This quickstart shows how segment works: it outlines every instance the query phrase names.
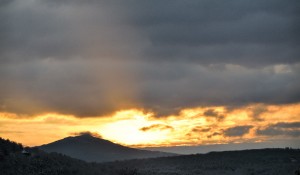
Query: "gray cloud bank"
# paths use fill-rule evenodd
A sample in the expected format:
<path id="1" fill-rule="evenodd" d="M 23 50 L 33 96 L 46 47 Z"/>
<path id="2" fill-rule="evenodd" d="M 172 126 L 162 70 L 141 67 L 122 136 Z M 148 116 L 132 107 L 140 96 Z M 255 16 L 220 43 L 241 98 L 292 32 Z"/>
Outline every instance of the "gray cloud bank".
<path id="1" fill-rule="evenodd" d="M 258 135 L 273 136 L 286 136 L 299 137 L 300 135 L 300 122 L 296 122 L 288 123 L 281 122 L 279 123 L 273 124 L 263 129 L 259 129 L 256 131 Z"/>
<path id="2" fill-rule="evenodd" d="M 222 2 L 213 0 L 192 1 L 140 1 L 136 0 L 122 1 L 96 1 L 92 0 L 82 1 L 13 0 L 9 1 L 3 0 L 0 4 L 0 110 L 24 114 L 34 114 L 46 112 L 56 112 L 81 116 L 91 116 L 102 115 L 121 109 L 138 108 L 155 111 L 159 115 L 165 115 L 176 112 L 183 108 L 204 105 L 226 105 L 233 106 L 254 103 L 279 104 L 300 102 L 300 84 L 298 80 L 300 73 L 299 12 L 300 2 L 296 0 L 257 0 L 247 1 L 231 0 Z"/>

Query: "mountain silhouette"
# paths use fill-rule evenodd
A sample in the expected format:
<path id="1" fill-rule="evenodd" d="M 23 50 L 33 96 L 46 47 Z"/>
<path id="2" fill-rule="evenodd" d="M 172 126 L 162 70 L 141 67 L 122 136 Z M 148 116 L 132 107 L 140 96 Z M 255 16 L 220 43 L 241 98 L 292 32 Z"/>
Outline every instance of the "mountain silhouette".
<path id="1" fill-rule="evenodd" d="M 177 154 L 155 151 L 149 151 L 126 147 L 97 137 L 95 137 L 90 134 L 84 134 L 79 136 L 69 137 L 47 144 L 39 146 L 38 148 L 47 152 L 55 152 L 64 154 L 71 157 L 83 160 L 90 162 L 105 162 L 118 160 L 137 159 L 148 158 L 163 157 L 174 156 Z"/>

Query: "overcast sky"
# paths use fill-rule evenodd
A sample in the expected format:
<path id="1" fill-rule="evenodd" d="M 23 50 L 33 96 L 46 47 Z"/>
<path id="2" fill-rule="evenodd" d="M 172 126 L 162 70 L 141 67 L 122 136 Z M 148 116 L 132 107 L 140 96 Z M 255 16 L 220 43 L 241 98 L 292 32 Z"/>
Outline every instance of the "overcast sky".
<path id="1" fill-rule="evenodd" d="M 172 0 L 153 0 L 149 1 L 129 0 L 98 1 L 94 0 L 0 0 L 0 111 L 29 115 L 51 112 L 74 115 L 80 117 L 99 116 L 124 109 L 137 108 L 154 112 L 159 116 L 175 114 L 182 109 L 200 106 L 219 106 L 236 107 L 255 103 L 272 104 L 300 103 L 300 25 L 300 0 L 228 0 L 224 1 L 210 0 L 192 0 L 186 1 Z M 226 131 L 228 135 L 250 130 L 251 125 Z"/>

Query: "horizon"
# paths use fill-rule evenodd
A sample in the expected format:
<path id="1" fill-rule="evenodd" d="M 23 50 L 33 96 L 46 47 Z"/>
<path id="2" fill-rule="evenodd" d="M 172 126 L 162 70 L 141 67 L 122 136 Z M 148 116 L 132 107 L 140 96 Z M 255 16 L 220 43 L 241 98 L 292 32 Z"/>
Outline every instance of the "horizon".
<path id="1" fill-rule="evenodd" d="M 208 0 L 172 1 L 124 1 L 120 0 L 106 1 L 76 1 L 64 0 L 58 1 L 18 0 L 0 2 L 0 126 L 0 137 L 16 141 L 29 146 L 37 146 L 82 133 L 90 133 L 107 140 L 126 146 L 137 148 L 180 148 L 190 150 L 194 147 L 213 149 L 221 149 L 217 145 L 235 149 L 274 145 L 299 148 L 300 132 L 300 46 L 299 42 L 300 28 L 298 21 L 300 4 L 298 0 L 255 0 L 242 2 L 235 0 L 223 2 Z"/>
<path id="2" fill-rule="evenodd" d="M 106 139 L 104 139 L 99 135 L 96 133 L 86 132 L 82 132 L 84 133 L 77 133 L 64 138 L 59 139 L 52 142 L 34 146 L 29 146 L 21 144 L 26 147 L 31 147 L 31 148 L 44 146 L 46 145 L 50 145 L 54 143 L 59 142 L 66 139 L 73 138 L 78 138 L 84 136 L 89 136 L 97 139 L 104 140 L 111 142 L 113 144 L 121 145 L 127 147 L 143 150 L 153 151 L 157 151 L 167 153 L 174 153 L 180 155 L 181 155 L 204 154 L 212 152 L 236 151 L 250 150 L 267 149 L 300 149 L 300 141 L 295 141 L 292 145 L 291 143 L 287 143 L 286 140 L 278 140 L 274 142 L 270 142 L 248 143 L 238 143 L 216 144 L 207 145 L 173 146 L 151 147 L 132 147 L 125 145 L 120 144 Z M 19 142 L 13 140 L 9 140 L 14 142 L 19 143 Z"/>

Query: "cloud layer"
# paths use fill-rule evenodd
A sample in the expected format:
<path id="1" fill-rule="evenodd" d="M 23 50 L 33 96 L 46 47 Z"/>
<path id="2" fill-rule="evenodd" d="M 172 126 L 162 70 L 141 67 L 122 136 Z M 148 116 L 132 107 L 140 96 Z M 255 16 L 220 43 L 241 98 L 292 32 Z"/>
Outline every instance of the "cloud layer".
<path id="1" fill-rule="evenodd" d="M 226 129 L 224 132 L 224 135 L 227 136 L 231 137 L 238 136 L 242 136 L 248 133 L 251 128 L 253 128 L 253 126 L 247 125 L 243 126 L 238 126 Z"/>
<path id="2" fill-rule="evenodd" d="M 300 129 L 299 131 L 300 126 L 300 122 L 293 122 L 289 123 L 282 122 L 278 123 L 270 125 L 267 127 L 266 128 L 257 130 L 257 134 L 259 135 L 270 136 L 286 136 L 299 137 L 300 135 Z"/>
<path id="3" fill-rule="evenodd" d="M 123 1 L 117 0 L 108 2 L 91 0 L 85 1 L 40 1 L 32 0 L 28 1 L 15 0 L 0 2 L 0 79 L 1 83 L 0 98 L 0 111 L 31 115 L 48 112 L 54 112 L 79 116 L 99 116 L 123 109 L 137 108 L 154 111 L 159 115 L 173 114 L 185 108 L 214 105 L 238 106 L 255 103 L 275 104 L 300 103 L 300 84 L 298 80 L 300 72 L 299 13 L 300 4 L 298 0 L 263 0 L 245 1 L 233 0 L 222 2 L 212 0 L 194 1 L 141 1 L 135 0 Z M 253 116 L 265 112 L 258 110 Z M 219 115 L 211 111 L 210 115 Z"/>
<path id="4" fill-rule="evenodd" d="M 248 143 L 267 142 L 276 145 L 276 141 L 285 141 L 285 146 L 290 145 L 294 147 L 299 147 L 298 141 L 300 137 L 300 123 L 299 119 L 300 111 L 300 103 L 296 104 L 282 105 L 273 105 L 265 106 L 265 112 L 260 114 L 260 121 L 253 117 L 253 111 L 259 107 L 258 105 L 253 105 L 227 110 L 226 107 L 207 107 L 183 110 L 177 116 L 161 117 L 157 117 L 152 113 L 147 113 L 144 111 L 133 110 L 117 112 L 111 116 L 103 117 L 89 117 L 79 118 L 71 115 L 53 114 L 47 114 L 29 118 L 5 113 L 0 113 L 0 123 L 1 127 L 0 132 L 1 137 L 19 141 L 27 145 L 39 145 L 47 143 L 73 135 L 92 135 L 118 143 L 136 147 L 155 146 L 205 145 L 214 144 L 243 143 Z M 207 116 L 208 111 L 213 111 L 224 116 L 221 121 L 218 117 Z"/>

